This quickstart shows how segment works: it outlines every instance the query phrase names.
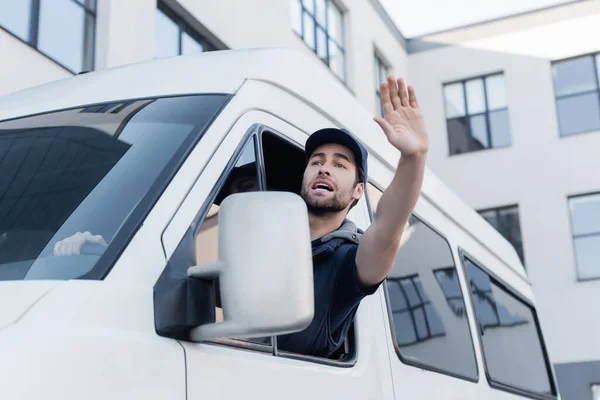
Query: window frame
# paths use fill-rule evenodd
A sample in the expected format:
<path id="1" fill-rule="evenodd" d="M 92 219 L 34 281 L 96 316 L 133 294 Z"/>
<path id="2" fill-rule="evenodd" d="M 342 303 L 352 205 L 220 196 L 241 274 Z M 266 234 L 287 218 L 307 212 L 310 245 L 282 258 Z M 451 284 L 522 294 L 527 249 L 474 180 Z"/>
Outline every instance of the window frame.
<path id="1" fill-rule="evenodd" d="M 304 147 L 277 130 L 261 123 L 254 123 L 247 129 L 216 182 L 187 230 L 193 229 L 193 236 L 191 240 L 195 241 L 199 229 L 204 221 L 209 210 L 246 146 L 251 140 L 255 140 L 255 152 L 259 181 L 259 191 L 266 191 L 266 176 L 264 160 L 262 137 L 265 133 L 272 135 L 292 146 L 304 152 Z M 353 368 L 357 362 L 359 351 L 358 341 L 355 334 L 355 326 L 357 322 L 355 317 L 354 324 L 349 333 L 352 337 L 350 356 L 347 360 L 338 360 L 281 351 L 277 348 L 277 336 L 271 336 L 271 345 L 266 345 L 235 339 L 218 338 L 202 342 L 202 344 L 220 346 L 265 354 L 274 357 L 290 359 L 341 368 Z M 174 253 L 170 258 L 174 258 L 179 250 L 179 244 Z M 188 235 L 187 231 L 181 241 Z"/>
<path id="2" fill-rule="evenodd" d="M 600 237 L 600 226 L 597 232 L 589 234 L 577 235 L 574 234 L 574 230 L 573 217 L 570 208 L 570 203 L 571 199 L 574 199 L 591 196 L 600 195 L 600 190 L 595 192 L 591 192 L 572 195 L 567 196 L 567 208 L 569 212 L 569 223 L 571 239 L 571 243 L 573 258 L 577 275 L 577 281 L 582 282 L 595 281 L 600 280 L 600 271 L 597 277 L 583 278 L 580 275 L 575 242 L 576 238 L 591 237 Z"/>
<path id="3" fill-rule="evenodd" d="M 492 134 L 490 124 L 490 113 L 494 112 L 505 111 L 508 113 L 509 125 L 510 130 L 510 113 L 507 99 L 506 106 L 491 110 L 488 104 L 488 94 L 487 90 L 486 79 L 499 75 L 503 76 L 506 83 L 505 70 L 498 70 L 483 74 L 445 82 L 442 83 L 442 95 L 444 106 L 444 115 L 446 124 L 446 132 L 448 140 L 448 153 L 450 157 L 457 156 L 484 151 L 509 148 L 513 146 L 512 141 L 512 131 L 508 131 L 511 135 L 511 142 L 509 145 L 497 146 L 493 146 Z M 466 118 L 468 123 L 469 143 L 469 150 L 461 153 L 453 153 L 450 144 L 450 133 L 448 129 L 448 121 L 460 118 Z M 462 84 L 462 93 L 465 110 L 465 115 L 460 117 L 447 118 L 445 87 L 455 84 Z M 475 81 L 480 79 L 483 80 L 483 87 L 485 110 L 482 112 L 470 114 L 468 108 L 468 102 L 466 84 L 470 81 Z M 470 117 L 485 116 L 486 124 L 486 136 L 490 147 L 479 149 L 473 149 L 473 137 L 470 122 Z M 506 84 L 504 88 L 506 92 Z"/>
<path id="4" fill-rule="evenodd" d="M 495 212 L 495 217 L 498 218 L 499 212 L 516 208 L 519 220 L 519 229 L 521 236 L 521 243 L 520 247 L 522 254 L 519 254 L 518 250 L 510 240 L 504 236 L 502 232 L 498 231 L 515 249 L 520 257 L 522 256 L 521 262 L 526 271 L 525 258 L 525 253 L 523 236 L 521 220 L 521 215 L 518 203 L 511 204 L 497 207 L 493 207 L 482 209 L 477 209 L 476 211 L 484 220 L 485 218 L 481 213 L 491 212 Z"/>
<path id="5" fill-rule="evenodd" d="M 386 62 L 377 49 L 375 49 L 374 54 L 374 59 L 376 71 L 375 71 L 378 78 L 379 82 L 375 87 L 376 103 L 377 108 L 379 109 L 380 115 L 382 118 L 384 115 L 383 107 L 381 104 L 381 99 L 380 84 L 387 81 L 387 77 L 390 73 L 390 68 L 389 63 Z M 380 73 L 382 69 L 386 71 L 386 76 L 382 77 Z"/>
<path id="6" fill-rule="evenodd" d="M 82 8 L 85 14 L 82 34 L 83 38 L 82 60 L 82 67 L 81 71 L 77 72 L 71 69 L 54 57 L 39 48 L 39 30 L 40 20 L 41 0 L 31 0 L 28 23 L 29 27 L 26 38 L 21 37 L 7 28 L 0 24 L 0 29 L 6 32 L 23 43 L 27 45 L 67 71 L 75 75 L 96 70 L 95 69 L 96 31 L 97 21 L 97 0 L 88 0 L 83 2 L 92 1 L 92 5 L 87 5 L 75 0 L 66 0 Z M 87 23 L 88 19 L 89 16 L 93 22 L 92 27 Z"/>
<path id="7" fill-rule="evenodd" d="M 560 126 L 560 116 L 558 108 L 558 100 L 563 99 L 581 96 L 588 94 L 596 93 L 600 104 L 600 63 L 598 63 L 598 57 L 600 57 L 600 52 L 591 52 L 570 57 L 551 61 L 551 66 L 553 78 L 552 80 L 556 117 L 556 121 L 558 125 L 558 135 L 561 139 L 579 135 L 600 132 L 600 127 L 597 129 L 585 130 L 567 134 L 562 134 Z M 587 57 L 591 57 L 595 68 L 594 73 L 596 87 L 595 89 L 564 95 L 557 95 L 557 89 L 556 80 L 554 77 L 554 69 L 555 65 L 565 62 L 586 58 Z M 598 109 L 598 113 L 600 114 L 600 109 Z"/>
<path id="8" fill-rule="evenodd" d="M 402 355 L 396 339 L 396 333 L 388 289 L 387 277 L 382 285 L 384 289 L 384 293 L 386 308 L 386 312 L 390 328 L 391 340 L 398 359 L 404 364 L 409 366 L 418 368 L 474 383 L 478 383 L 480 378 L 480 372 L 474 338 L 470 323 L 471 322 L 467 310 L 467 303 L 464 293 L 464 288 L 459 279 L 459 285 L 465 307 L 467 324 L 475 366 L 476 373 L 474 377 L 467 376 L 450 371 L 419 361 L 407 358 Z M 456 263 L 452 245 L 444 234 L 431 224 L 418 213 L 414 211 L 410 214 L 418 219 L 427 227 L 437 234 L 445 241 L 450 252 L 457 275 L 460 274 L 459 267 L 463 265 Z M 372 223 L 374 219 L 370 200 L 367 194 L 367 204 L 370 218 Z M 368 180 L 368 184 L 371 184 L 374 188 L 383 193 L 384 191 L 373 180 Z M 364 193 L 368 193 L 366 189 Z"/>
<path id="9" fill-rule="evenodd" d="M 476 258 L 463 248 L 459 246 L 458 249 L 460 260 L 466 282 L 470 282 L 464 259 L 467 259 L 483 271 L 490 279 L 490 281 L 502 289 L 516 300 L 530 308 L 535 325 L 536 331 L 544 358 L 544 364 L 553 395 L 549 396 L 541 394 L 500 382 L 491 377 L 488 369 L 486 355 L 484 349 L 483 338 L 471 289 L 470 286 L 468 292 L 469 304 L 474 315 L 479 344 L 479 349 L 481 354 L 485 376 L 490 387 L 496 389 L 517 395 L 540 400 L 556 400 L 558 397 L 558 390 L 544 337 L 539 320 L 537 310 L 533 303 L 487 267 Z"/>
<path id="10" fill-rule="evenodd" d="M 300 33 L 292 26 L 292 30 L 302 41 L 317 57 L 320 61 L 324 63 L 337 79 L 346 85 L 348 81 L 348 71 L 346 47 L 345 14 L 345 10 L 334 0 L 322 0 L 326 3 L 325 13 L 326 15 L 325 26 L 322 26 L 317 19 L 316 15 L 304 6 L 304 0 L 294 0 L 293 7 L 299 7 L 298 11 L 300 16 Z M 342 32 L 341 43 L 331 36 L 329 28 L 329 7 L 332 5 L 337 8 L 341 17 L 341 34 Z M 343 76 L 341 77 L 331 68 L 330 61 L 330 39 L 337 46 L 342 56 L 343 62 Z M 315 46 L 314 49 L 305 41 L 305 32 L 304 15 L 306 14 L 312 19 L 313 25 L 313 31 Z M 318 53 L 318 39 L 317 33 L 319 27 L 325 33 L 326 51 L 326 60 L 323 60 Z M 316 10 L 317 6 L 316 4 L 317 0 L 308 0 L 313 2 L 313 10 Z"/>
<path id="11" fill-rule="evenodd" d="M 156 3 L 156 12 L 161 12 L 175 24 L 178 28 L 178 52 L 177 56 L 183 55 L 182 51 L 183 49 L 183 34 L 186 33 L 199 44 L 203 49 L 201 53 L 219 50 L 219 46 L 215 45 L 195 29 L 181 16 L 175 11 L 163 0 L 158 0 Z M 156 53 L 152 58 L 156 59 Z"/>

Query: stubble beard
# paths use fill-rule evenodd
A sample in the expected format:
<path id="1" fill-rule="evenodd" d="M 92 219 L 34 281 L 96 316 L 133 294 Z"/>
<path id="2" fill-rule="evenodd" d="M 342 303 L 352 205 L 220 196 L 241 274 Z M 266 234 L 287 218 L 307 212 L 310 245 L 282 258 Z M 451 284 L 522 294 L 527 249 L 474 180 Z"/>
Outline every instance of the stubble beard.
<path id="1" fill-rule="evenodd" d="M 345 210 L 352 200 L 351 192 L 344 196 L 341 192 L 336 192 L 332 198 L 320 199 L 322 198 L 314 198 L 309 195 L 309 187 L 307 185 L 302 187 L 301 194 L 302 199 L 304 200 L 307 206 L 308 212 L 314 215 L 320 216 L 334 213 L 338 213 Z"/>

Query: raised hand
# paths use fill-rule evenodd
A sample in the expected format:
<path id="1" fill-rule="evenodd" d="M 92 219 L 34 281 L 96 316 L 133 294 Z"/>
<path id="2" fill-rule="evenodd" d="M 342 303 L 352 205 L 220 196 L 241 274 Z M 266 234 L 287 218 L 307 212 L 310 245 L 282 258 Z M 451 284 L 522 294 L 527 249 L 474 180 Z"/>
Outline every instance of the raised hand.
<path id="1" fill-rule="evenodd" d="M 381 101 L 385 118 L 377 117 L 373 118 L 382 128 L 389 142 L 400 151 L 403 157 L 409 157 L 427 154 L 429 143 L 427 129 L 423 114 L 418 104 L 415 92 L 413 87 L 409 85 L 407 90 L 403 79 L 398 77 L 397 81 L 394 76 L 389 76 L 387 82 L 380 84 Z"/>

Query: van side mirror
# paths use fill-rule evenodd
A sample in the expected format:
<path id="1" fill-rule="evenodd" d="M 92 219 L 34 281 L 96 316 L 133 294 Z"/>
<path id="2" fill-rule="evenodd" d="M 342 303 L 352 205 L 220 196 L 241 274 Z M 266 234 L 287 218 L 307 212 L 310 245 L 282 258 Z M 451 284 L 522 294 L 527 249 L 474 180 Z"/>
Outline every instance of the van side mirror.
<path id="1" fill-rule="evenodd" d="M 215 263 L 190 267 L 187 275 L 194 278 L 219 277 L 224 321 L 197 326 L 190 331 L 190 340 L 197 341 L 222 337 L 251 338 L 285 334 L 304 330 L 314 317 L 314 297 L 312 256 L 307 208 L 303 200 L 295 194 L 283 192 L 251 192 L 229 195 L 221 204 L 219 212 L 219 260 Z"/>

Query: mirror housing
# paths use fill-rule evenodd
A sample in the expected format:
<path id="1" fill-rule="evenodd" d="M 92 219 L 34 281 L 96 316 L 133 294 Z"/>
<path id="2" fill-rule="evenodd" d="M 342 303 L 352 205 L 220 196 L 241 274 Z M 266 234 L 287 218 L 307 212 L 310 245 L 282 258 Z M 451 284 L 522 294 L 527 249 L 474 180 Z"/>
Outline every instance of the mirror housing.
<path id="1" fill-rule="evenodd" d="M 303 200 L 295 194 L 284 192 L 251 192 L 230 195 L 222 202 L 219 212 L 219 261 L 210 264 L 190 267 L 187 275 L 194 278 L 219 278 L 224 321 L 197 326 L 190 331 L 191 341 L 201 341 L 213 338 L 232 337 L 241 339 L 285 334 L 304 330 L 314 317 L 314 296 L 312 254 L 307 206 Z"/>

